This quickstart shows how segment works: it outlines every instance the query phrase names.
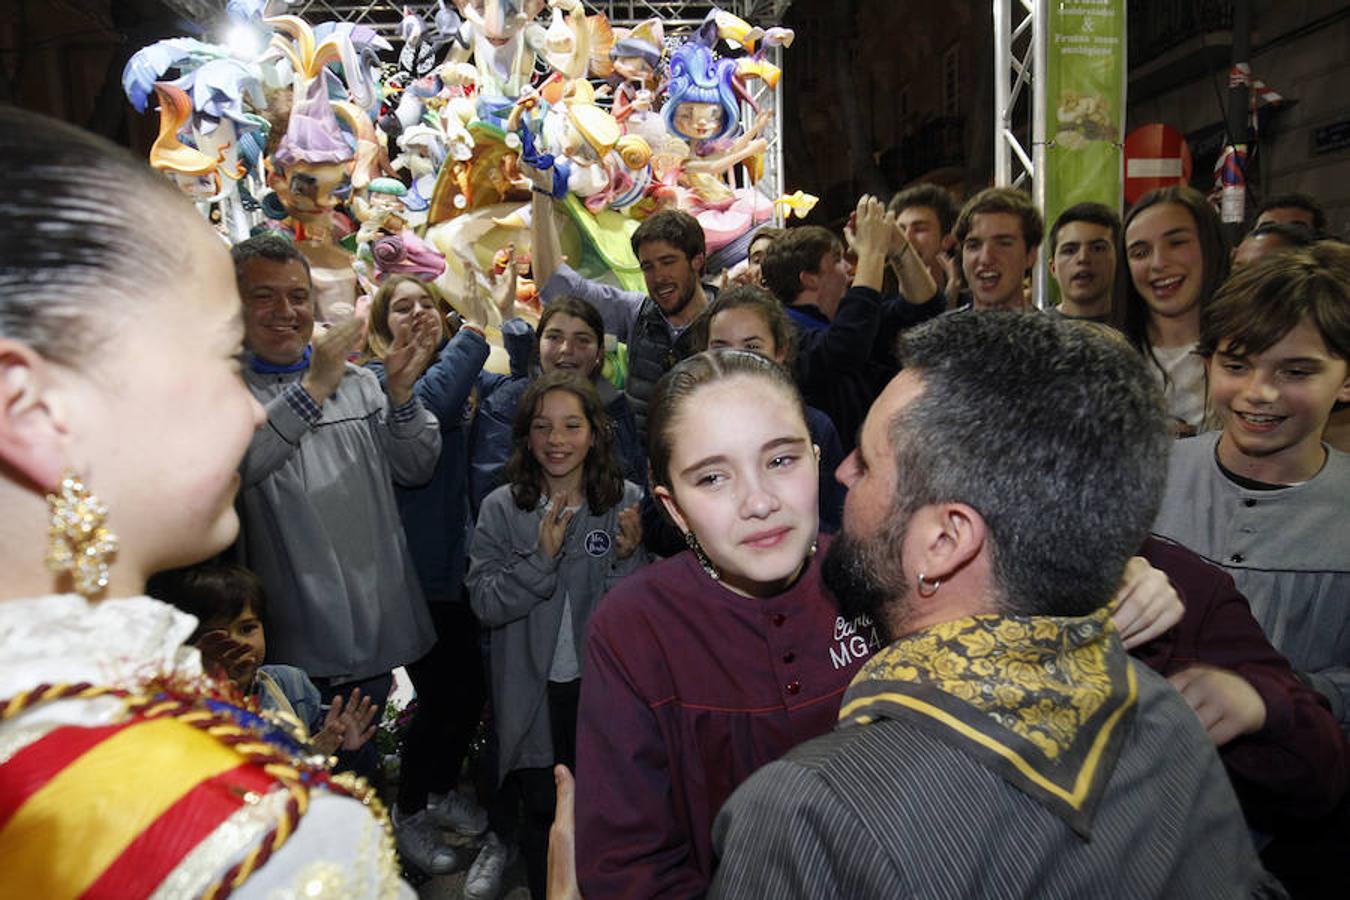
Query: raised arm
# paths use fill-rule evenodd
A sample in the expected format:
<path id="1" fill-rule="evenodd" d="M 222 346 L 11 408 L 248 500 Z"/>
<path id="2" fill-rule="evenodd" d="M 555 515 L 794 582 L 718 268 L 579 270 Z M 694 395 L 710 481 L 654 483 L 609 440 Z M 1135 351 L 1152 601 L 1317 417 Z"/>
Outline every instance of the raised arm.
<path id="1" fill-rule="evenodd" d="M 414 387 L 414 394 L 424 407 L 434 414 L 444 428 L 459 418 L 490 351 L 487 341 L 479 332 L 467 328 L 462 330 L 442 348 L 437 358 L 418 379 Z M 384 386 L 386 377 L 383 363 L 376 361 L 368 364 L 368 368 L 375 373 Z"/>
<path id="2" fill-rule="evenodd" d="M 938 292 L 938 287 L 928 267 L 917 252 L 912 247 L 899 228 L 895 226 L 895 231 L 892 247 L 888 257 L 888 263 L 897 276 L 900 292 L 906 303 L 914 305 L 922 305 L 932 299 Z"/>
<path id="3" fill-rule="evenodd" d="M 489 345 L 482 334 L 469 328 L 463 328 L 443 348 L 438 357 L 416 382 L 414 394 L 444 424 L 460 416 L 490 351 Z"/>
<path id="4" fill-rule="evenodd" d="M 532 274 L 536 285 L 543 286 L 550 280 L 563 260 L 554 214 L 554 201 L 550 195 L 536 189 L 532 192 L 531 215 L 531 262 Z"/>
<path id="5" fill-rule="evenodd" d="M 283 466 L 298 448 L 303 437 L 322 420 L 322 405 L 335 393 L 345 373 L 347 357 L 363 339 L 363 322 L 349 319 L 315 336 L 312 347 L 309 367 L 301 381 L 290 385 L 266 404 L 267 423 L 254 434 L 240 468 L 242 483 L 246 486 L 258 484 Z"/>
<path id="6" fill-rule="evenodd" d="M 622 342 L 628 342 L 634 322 L 646 297 L 640 292 L 628 291 L 603 283 L 586 279 L 565 263 L 561 263 L 547 282 L 539 282 L 541 300 L 545 306 L 558 296 L 574 296 L 591 303 L 601 314 L 606 332 L 613 334 Z"/>
<path id="7" fill-rule="evenodd" d="M 818 380 L 827 381 L 840 372 L 859 372 L 865 369 L 877 338 L 881 315 L 881 297 L 876 290 L 854 284 L 845 294 L 832 321 L 825 327 L 815 330 L 802 329 L 799 333 L 800 341 L 795 365 L 798 381 L 804 388 Z"/>
<path id="8" fill-rule="evenodd" d="M 859 372 L 865 370 L 876 340 L 881 319 L 881 290 L 884 274 L 885 260 L 894 232 L 893 223 L 886 217 L 884 206 L 874 197 L 864 195 L 859 200 L 848 237 L 858 259 L 852 285 L 843 297 L 828 327 L 802 333 L 797 362 L 798 381 L 804 386 L 822 379 L 829 379 L 837 372 Z"/>

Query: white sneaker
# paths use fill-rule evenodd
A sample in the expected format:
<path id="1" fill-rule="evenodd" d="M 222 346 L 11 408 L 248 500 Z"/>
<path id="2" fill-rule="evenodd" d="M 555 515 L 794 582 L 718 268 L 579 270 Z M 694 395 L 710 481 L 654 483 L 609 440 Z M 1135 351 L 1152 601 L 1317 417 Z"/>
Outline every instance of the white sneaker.
<path id="1" fill-rule="evenodd" d="M 427 809 L 428 815 L 435 824 L 465 837 L 477 837 L 487 830 L 488 824 L 487 812 L 467 797 L 457 791 L 452 791 L 440 799 L 434 795 L 430 796 Z"/>
<path id="2" fill-rule="evenodd" d="M 463 895 L 466 900 L 496 900 L 502 889 L 505 871 L 510 857 L 510 848 L 495 833 L 489 832 L 479 853 L 469 868 L 465 882 Z"/>
<path id="3" fill-rule="evenodd" d="M 444 844 L 439 831 L 427 816 L 426 811 L 421 811 L 413 815 L 405 817 L 396 822 L 395 831 L 397 849 L 404 861 L 430 875 L 442 875 L 450 873 L 460 866 L 460 858 L 455 849 Z"/>

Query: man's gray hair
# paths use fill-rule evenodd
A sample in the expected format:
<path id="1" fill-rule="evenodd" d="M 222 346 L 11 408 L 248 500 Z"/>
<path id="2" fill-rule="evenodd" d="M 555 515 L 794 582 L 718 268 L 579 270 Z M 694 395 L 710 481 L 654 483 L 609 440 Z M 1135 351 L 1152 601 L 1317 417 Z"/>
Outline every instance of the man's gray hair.
<path id="1" fill-rule="evenodd" d="M 904 519 L 926 504 L 960 501 L 978 511 L 987 524 L 1001 611 L 1011 615 L 1081 616 L 1102 606 L 1116 593 L 1128 558 L 1138 551 L 1156 514 L 1166 477 L 1170 437 L 1160 392 L 1137 354 L 1125 342 L 1086 326 L 1029 313 L 992 311 L 949 314 L 908 332 L 899 342 L 902 364 L 922 380 L 923 392 L 889 423 L 898 476 L 893 515 Z"/>

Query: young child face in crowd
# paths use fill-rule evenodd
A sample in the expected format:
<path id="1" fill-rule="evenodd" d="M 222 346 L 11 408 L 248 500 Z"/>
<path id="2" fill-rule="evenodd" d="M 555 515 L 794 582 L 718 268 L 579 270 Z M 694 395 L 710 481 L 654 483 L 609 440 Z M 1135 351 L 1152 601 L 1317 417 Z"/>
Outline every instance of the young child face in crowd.
<path id="1" fill-rule="evenodd" d="M 1131 221 L 1124 238 L 1132 282 L 1149 309 L 1150 317 L 1177 318 L 1198 314 L 1198 304 L 1204 278 L 1204 260 L 1195 220 L 1187 208 L 1176 203 L 1163 203 L 1147 208 Z"/>
<path id="2" fill-rule="evenodd" d="M 571 371 L 586 377 L 592 376 L 600 365 L 603 353 L 603 345 L 589 325 L 580 318 L 564 313 L 557 313 L 548 319 L 539 339 L 539 351 L 541 368 L 545 374 L 558 370 Z"/>
<path id="3" fill-rule="evenodd" d="M 265 632 L 261 620 L 247 603 L 238 616 L 228 623 L 222 623 L 206 632 L 222 635 L 230 640 L 247 648 L 238 659 L 227 666 L 228 675 L 242 691 L 248 691 L 252 686 L 258 670 L 266 656 Z"/>
<path id="4" fill-rule="evenodd" d="M 1333 355 L 1315 325 L 1306 317 L 1279 341 L 1261 353 L 1243 355 L 1230 352 L 1231 342 L 1221 340 L 1208 366 L 1212 405 L 1225 421 L 1219 447 L 1220 460 L 1233 471 L 1271 483 L 1292 483 L 1310 478 L 1322 465 L 1321 436 L 1335 401 L 1350 401 L 1350 377 L 1346 360 Z"/>
<path id="5" fill-rule="evenodd" d="M 724 310 L 716 314 L 709 323 L 709 349 L 727 348 L 744 350 L 762 355 L 782 364 L 786 355 L 786 348 L 777 347 L 769 324 L 754 309 L 739 307 Z"/>
<path id="6" fill-rule="evenodd" d="M 593 444 L 592 429 L 580 399 L 569 390 L 551 390 L 541 398 L 531 423 L 528 441 L 530 451 L 545 473 L 551 485 L 564 482 L 573 477 L 581 468 Z"/>
<path id="7" fill-rule="evenodd" d="M 656 487 L 656 493 L 683 532 L 693 531 L 727 587 L 746 596 L 761 597 L 779 593 L 800 571 L 818 530 L 818 484 L 817 463 L 808 430 L 796 404 L 782 387 L 761 377 L 741 376 L 706 385 L 684 401 L 671 425 L 670 488 Z"/>
<path id="8" fill-rule="evenodd" d="M 437 322 L 441 330 L 439 335 L 444 336 L 444 329 L 438 314 L 436 302 L 423 287 L 414 282 L 403 282 L 396 287 L 390 298 L 388 308 L 388 329 L 395 341 L 410 339 L 414 322 L 420 318 L 427 317 Z"/>

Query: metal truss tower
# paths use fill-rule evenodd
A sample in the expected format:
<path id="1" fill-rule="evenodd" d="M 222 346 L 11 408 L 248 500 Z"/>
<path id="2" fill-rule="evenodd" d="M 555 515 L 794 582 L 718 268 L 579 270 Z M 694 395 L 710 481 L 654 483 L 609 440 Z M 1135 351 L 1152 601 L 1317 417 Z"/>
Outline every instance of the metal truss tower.
<path id="1" fill-rule="evenodd" d="M 755 24 L 767 26 L 778 23 L 792 0 L 725 0 L 719 3 L 697 2 L 690 0 L 583 0 L 590 12 L 603 12 L 614 26 L 631 27 L 650 18 L 660 18 L 667 29 L 697 26 L 712 8 L 721 8 Z M 369 25 L 389 37 L 396 37 L 404 3 L 393 0 L 295 0 L 288 11 L 313 21 L 336 20 Z M 406 4 L 425 13 L 428 8 L 434 9 L 436 3 L 424 1 Z"/>
<path id="2" fill-rule="evenodd" d="M 993 0 L 995 62 L 994 185 L 1023 187 L 1030 193 L 1038 209 L 1045 209 L 1044 169 L 1046 157 L 1046 83 L 1044 74 L 1048 59 L 1048 38 L 1045 32 L 1050 0 Z M 1041 247 L 1042 264 L 1035 266 L 1035 296 L 1040 303 L 1048 296 L 1048 273 Z M 1030 86 L 1028 126 L 1019 138 L 1018 123 L 1014 121 L 1020 101 L 1027 100 L 1026 90 Z"/>

